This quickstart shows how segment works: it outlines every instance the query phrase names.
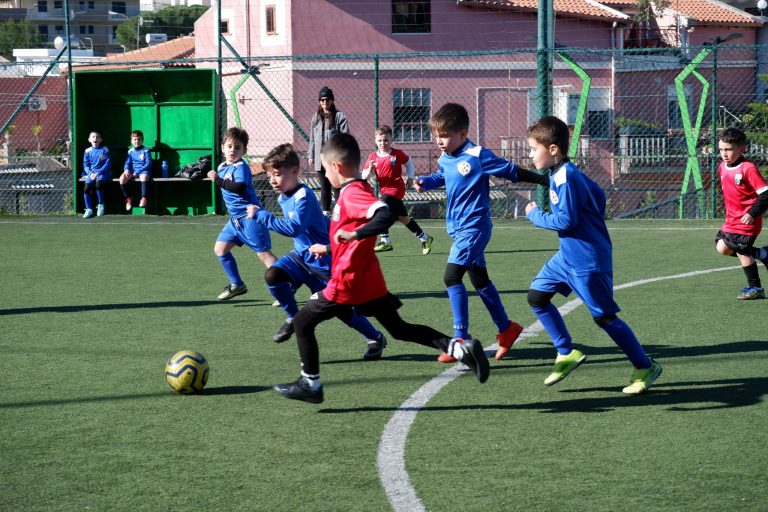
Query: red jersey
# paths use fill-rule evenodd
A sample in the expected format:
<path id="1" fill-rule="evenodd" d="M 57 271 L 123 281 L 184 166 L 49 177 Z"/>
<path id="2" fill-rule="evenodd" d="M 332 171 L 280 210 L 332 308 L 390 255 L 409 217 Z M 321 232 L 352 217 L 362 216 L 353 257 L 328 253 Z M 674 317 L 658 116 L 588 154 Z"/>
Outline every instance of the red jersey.
<path id="1" fill-rule="evenodd" d="M 725 232 L 753 236 L 760 235 L 762 224 L 762 216 L 758 216 L 753 224 L 749 225 L 742 223 L 741 219 L 758 200 L 758 195 L 768 189 L 765 181 L 753 163 L 743 159 L 739 164 L 729 168 L 725 162 L 721 162 L 718 171 L 723 193 L 725 208 L 725 220 L 721 230 Z"/>
<path id="2" fill-rule="evenodd" d="M 333 210 L 330 226 L 332 262 L 331 267 L 331 278 L 322 293 L 329 300 L 341 304 L 358 305 L 382 297 L 388 293 L 379 262 L 374 252 L 376 237 L 338 244 L 334 242 L 333 235 L 338 229 L 353 232 L 365 225 L 377 209 L 387 206 L 376 198 L 369 183 L 362 180 L 354 180 L 342 185 L 336 204 Z"/>
<path id="3" fill-rule="evenodd" d="M 389 155 L 381 156 L 376 152 L 371 153 L 368 158 L 368 162 L 376 162 L 376 176 L 378 181 L 381 194 L 388 194 L 402 200 L 405 194 L 405 183 L 402 176 L 403 172 L 403 166 L 411 159 L 402 151 L 391 147 Z"/>

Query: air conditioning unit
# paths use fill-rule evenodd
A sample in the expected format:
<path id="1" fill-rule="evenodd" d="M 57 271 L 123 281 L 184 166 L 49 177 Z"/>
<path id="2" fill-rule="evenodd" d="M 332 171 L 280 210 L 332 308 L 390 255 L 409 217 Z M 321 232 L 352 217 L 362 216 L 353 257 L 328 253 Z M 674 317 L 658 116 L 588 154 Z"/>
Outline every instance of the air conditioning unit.
<path id="1" fill-rule="evenodd" d="M 42 111 L 46 110 L 46 103 L 45 99 L 39 96 L 33 96 L 28 99 L 27 106 L 29 111 Z"/>

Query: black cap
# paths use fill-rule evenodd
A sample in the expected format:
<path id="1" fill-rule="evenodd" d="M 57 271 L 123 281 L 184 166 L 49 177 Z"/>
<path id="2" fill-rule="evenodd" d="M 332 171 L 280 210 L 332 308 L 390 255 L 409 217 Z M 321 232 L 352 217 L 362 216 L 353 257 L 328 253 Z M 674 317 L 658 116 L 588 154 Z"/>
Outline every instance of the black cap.
<path id="1" fill-rule="evenodd" d="M 317 99 L 327 98 L 333 100 L 334 100 L 334 96 L 333 92 L 329 87 L 325 86 L 320 90 L 319 94 L 319 98 Z"/>

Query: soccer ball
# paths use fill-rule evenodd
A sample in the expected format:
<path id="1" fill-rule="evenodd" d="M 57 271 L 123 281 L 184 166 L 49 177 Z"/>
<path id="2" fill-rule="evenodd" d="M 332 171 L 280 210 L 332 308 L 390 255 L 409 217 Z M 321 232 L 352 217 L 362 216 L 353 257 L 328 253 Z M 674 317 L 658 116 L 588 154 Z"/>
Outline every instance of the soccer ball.
<path id="1" fill-rule="evenodd" d="M 166 380 L 172 389 L 180 393 L 185 394 L 196 393 L 202 391 L 207 382 L 209 373 L 209 366 L 207 360 L 201 353 L 191 350 L 184 350 L 176 353 L 169 358 L 165 365 L 165 372 Z"/>

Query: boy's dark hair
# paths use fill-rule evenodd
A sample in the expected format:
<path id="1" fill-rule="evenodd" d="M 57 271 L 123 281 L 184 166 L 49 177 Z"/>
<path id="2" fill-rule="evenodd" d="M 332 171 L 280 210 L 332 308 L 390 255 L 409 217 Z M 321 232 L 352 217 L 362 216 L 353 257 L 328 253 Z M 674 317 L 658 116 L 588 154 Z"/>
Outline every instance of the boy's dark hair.
<path id="1" fill-rule="evenodd" d="M 350 168 L 359 169 L 361 158 L 360 149 L 356 140 L 351 134 L 345 133 L 338 133 L 330 138 L 322 145 L 321 154 L 329 161 L 337 161 Z"/>
<path id="2" fill-rule="evenodd" d="M 91 134 L 96 134 L 103 138 L 103 137 L 102 133 L 98 130 L 91 130 L 89 133 L 89 138 Z M 143 139 L 143 136 L 142 137 Z"/>
<path id="3" fill-rule="evenodd" d="M 248 133 L 244 130 L 240 128 L 236 127 L 231 127 L 227 129 L 222 138 L 222 144 L 229 140 L 233 140 L 239 142 L 243 145 L 243 149 L 247 151 L 247 147 L 249 139 Z"/>
<path id="4" fill-rule="evenodd" d="M 137 135 L 143 139 L 144 139 L 144 135 L 142 131 L 140 130 L 134 130 L 131 132 L 131 136 Z"/>
<path id="5" fill-rule="evenodd" d="M 470 121 L 468 113 L 464 106 L 456 103 L 447 103 L 431 116 L 429 120 L 429 128 L 432 133 L 443 131 L 459 132 L 469 128 Z"/>
<path id="6" fill-rule="evenodd" d="M 553 144 L 557 146 L 563 156 L 567 157 L 570 133 L 567 125 L 560 119 L 554 116 L 544 116 L 528 128 L 527 136 L 540 144 L 548 147 Z"/>
<path id="7" fill-rule="evenodd" d="M 729 144 L 734 144 L 745 148 L 748 144 L 748 140 L 746 134 L 741 130 L 737 128 L 733 127 L 729 127 L 722 130 L 719 135 L 719 141 Z"/>
<path id="8" fill-rule="evenodd" d="M 278 146 L 272 149 L 263 160 L 262 166 L 265 171 L 286 167 L 292 168 L 300 166 L 300 160 L 298 155 L 294 150 L 292 144 L 286 143 Z"/>
<path id="9" fill-rule="evenodd" d="M 375 131 L 375 136 L 383 135 L 387 135 L 391 137 L 393 137 L 393 130 L 390 126 L 386 125 L 380 125 Z"/>

